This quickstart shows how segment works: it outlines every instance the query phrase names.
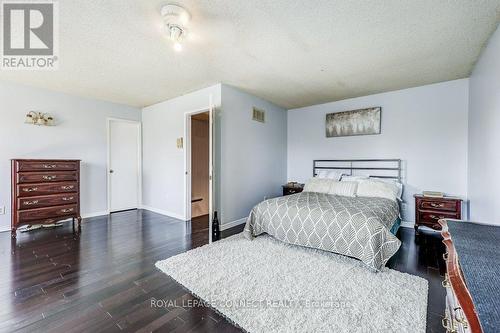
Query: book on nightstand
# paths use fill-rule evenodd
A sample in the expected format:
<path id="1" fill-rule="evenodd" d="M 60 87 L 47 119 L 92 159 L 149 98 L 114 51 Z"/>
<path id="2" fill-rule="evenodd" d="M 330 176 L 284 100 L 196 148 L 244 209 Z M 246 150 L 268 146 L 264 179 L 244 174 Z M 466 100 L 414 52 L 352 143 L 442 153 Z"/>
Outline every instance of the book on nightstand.
<path id="1" fill-rule="evenodd" d="M 444 193 L 443 192 L 431 191 L 423 191 L 422 194 L 425 197 L 438 198 L 442 198 L 444 197 Z"/>

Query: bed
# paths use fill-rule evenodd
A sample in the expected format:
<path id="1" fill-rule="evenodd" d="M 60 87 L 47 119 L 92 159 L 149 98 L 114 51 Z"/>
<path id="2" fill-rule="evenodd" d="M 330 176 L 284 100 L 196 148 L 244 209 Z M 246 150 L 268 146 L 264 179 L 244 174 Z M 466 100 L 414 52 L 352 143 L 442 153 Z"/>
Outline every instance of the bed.
<path id="1" fill-rule="evenodd" d="M 379 272 L 397 251 L 402 243 L 395 235 L 400 223 L 399 204 L 397 200 L 393 200 L 383 197 L 349 196 L 306 191 L 301 193 L 266 200 L 256 205 L 252 210 L 247 220 L 244 230 L 244 235 L 250 240 L 262 234 L 266 233 L 283 242 L 327 251 L 359 259 L 372 270 Z M 369 175 L 380 180 L 384 179 L 393 180 L 401 183 L 401 160 L 392 160 L 314 160 L 313 165 L 313 177 L 321 170 L 335 170 L 351 177 L 356 173 Z"/>

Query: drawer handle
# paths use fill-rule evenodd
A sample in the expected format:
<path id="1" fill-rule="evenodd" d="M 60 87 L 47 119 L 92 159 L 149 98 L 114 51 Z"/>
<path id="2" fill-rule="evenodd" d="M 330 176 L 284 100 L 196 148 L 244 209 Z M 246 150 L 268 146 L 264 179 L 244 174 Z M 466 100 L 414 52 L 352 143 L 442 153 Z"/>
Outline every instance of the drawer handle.
<path id="1" fill-rule="evenodd" d="M 74 186 L 72 185 L 68 185 L 70 186 L 62 186 L 60 187 L 64 190 L 69 190 L 74 188 Z"/>
<path id="2" fill-rule="evenodd" d="M 443 219 L 446 217 L 444 216 L 438 216 L 431 214 L 433 215 L 429 215 L 430 218 L 436 220 Z"/>
<path id="3" fill-rule="evenodd" d="M 29 188 L 23 188 L 23 191 L 26 192 L 31 192 L 36 191 L 39 189 L 36 187 L 33 187 Z"/>
<path id="4" fill-rule="evenodd" d="M 63 197 L 62 200 L 65 201 L 69 201 L 74 199 L 74 197 Z"/>
<path id="5" fill-rule="evenodd" d="M 51 175 L 49 175 L 43 176 L 43 179 L 46 180 L 52 180 L 57 178 L 57 176 L 55 175 L 49 176 Z"/>
<path id="6" fill-rule="evenodd" d="M 453 326 L 453 325 L 447 317 L 446 317 L 442 319 L 442 325 L 446 330 L 446 332 L 451 333 L 455 333 L 457 332 Z"/>
<path id="7" fill-rule="evenodd" d="M 24 204 L 27 205 L 31 205 L 38 204 L 39 202 L 38 200 L 35 200 L 31 201 L 25 201 Z"/>
<path id="8" fill-rule="evenodd" d="M 460 307 L 456 307 L 455 309 L 454 307 L 455 318 L 457 322 L 461 324 L 464 328 L 468 328 L 468 323 L 463 314 L 462 308 Z"/>
<path id="9" fill-rule="evenodd" d="M 43 167 L 47 169 L 52 169 L 57 167 L 57 165 L 53 164 L 43 164 Z"/>
<path id="10" fill-rule="evenodd" d="M 68 208 L 70 209 L 61 209 L 61 212 L 66 213 L 71 212 L 75 209 L 71 208 Z"/>
<path id="11" fill-rule="evenodd" d="M 444 207 L 444 203 L 436 204 L 438 203 L 431 203 L 429 204 L 433 207 L 442 208 Z"/>

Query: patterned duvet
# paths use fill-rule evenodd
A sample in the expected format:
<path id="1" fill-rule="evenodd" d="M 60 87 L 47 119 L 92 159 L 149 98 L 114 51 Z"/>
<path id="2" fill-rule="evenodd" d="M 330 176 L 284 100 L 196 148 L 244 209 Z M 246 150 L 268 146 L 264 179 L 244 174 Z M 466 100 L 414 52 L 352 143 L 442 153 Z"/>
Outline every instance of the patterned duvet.
<path id="1" fill-rule="evenodd" d="M 247 220 L 243 234 L 249 239 L 264 233 L 268 234 L 284 242 L 323 250 L 340 254 L 359 259 L 372 269 L 379 271 L 396 252 L 400 245 L 400 241 L 390 232 L 391 228 L 399 213 L 398 203 L 385 198 L 349 197 L 310 192 L 296 194 L 272 199 L 261 202 L 253 208 Z"/>

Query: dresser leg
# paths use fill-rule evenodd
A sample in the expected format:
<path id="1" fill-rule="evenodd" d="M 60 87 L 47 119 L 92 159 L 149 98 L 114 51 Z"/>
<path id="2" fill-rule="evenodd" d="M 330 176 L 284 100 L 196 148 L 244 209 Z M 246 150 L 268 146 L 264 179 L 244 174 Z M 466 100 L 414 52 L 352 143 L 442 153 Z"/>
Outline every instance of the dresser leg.
<path id="1" fill-rule="evenodd" d="M 17 235 L 17 230 L 16 228 L 12 228 L 11 231 L 11 238 L 16 239 Z"/>
<path id="2" fill-rule="evenodd" d="M 81 223 L 82 219 L 80 215 L 77 219 L 78 223 L 78 229 L 80 232 L 81 228 Z"/>
<path id="3" fill-rule="evenodd" d="M 419 228 L 418 224 L 415 224 L 414 228 L 415 230 L 415 236 L 419 236 L 419 231 L 418 226 Z"/>

